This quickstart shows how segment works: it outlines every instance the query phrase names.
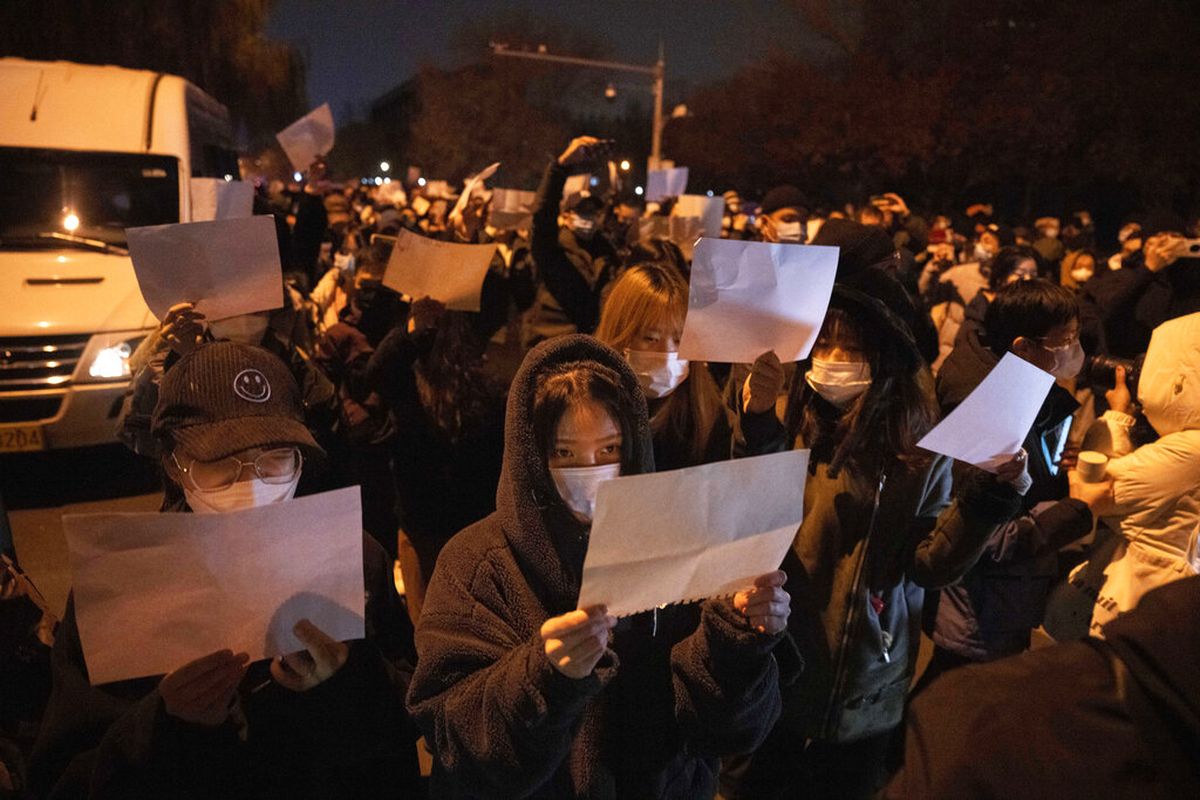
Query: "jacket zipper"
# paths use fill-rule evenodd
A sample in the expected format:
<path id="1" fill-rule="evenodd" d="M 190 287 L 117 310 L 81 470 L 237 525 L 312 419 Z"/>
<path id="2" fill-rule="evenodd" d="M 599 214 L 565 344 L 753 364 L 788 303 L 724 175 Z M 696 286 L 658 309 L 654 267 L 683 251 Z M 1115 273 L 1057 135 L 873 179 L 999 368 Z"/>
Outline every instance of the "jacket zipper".
<path id="1" fill-rule="evenodd" d="M 876 527 L 881 495 L 886 481 L 886 473 L 881 471 L 875 495 L 869 525 L 851 589 L 851 600 L 848 604 L 839 650 L 833 688 L 828 702 L 822 734 L 827 740 L 835 727 L 835 712 L 847 678 L 847 653 L 854 626 L 858 618 L 857 603 L 859 590 Z M 889 649 L 884 639 L 881 643 L 885 660 L 890 660 Z"/>

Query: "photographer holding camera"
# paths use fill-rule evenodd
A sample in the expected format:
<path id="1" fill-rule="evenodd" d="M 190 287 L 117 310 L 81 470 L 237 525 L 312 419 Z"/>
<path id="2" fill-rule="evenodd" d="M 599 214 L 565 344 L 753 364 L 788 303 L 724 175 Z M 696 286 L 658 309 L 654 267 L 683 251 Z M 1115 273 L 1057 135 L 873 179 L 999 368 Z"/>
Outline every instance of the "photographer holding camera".
<path id="1" fill-rule="evenodd" d="M 1135 606 L 1147 591 L 1197 572 L 1188 552 L 1200 517 L 1200 393 L 1195 387 L 1200 378 L 1200 312 L 1168 321 L 1154 330 L 1136 388 L 1140 411 L 1159 438 L 1137 447 L 1130 436 L 1137 414 L 1124 365 L 1116 367 L 1114 387 L 1105 394 L 1110 407 L 1085 437 L 1085 448 L 1109 450 L 1106 477 L 1114 482 L 1111 503 L 1097 513 L 1114 536 L 1098 535 L 1090 560 L 1072 572 L 1067 586 L 1055 597 L 1045 626 L 1058 639 L 1088 634 L 1101 637 L 1105 625 Z M 1080 476 L 1072 472 L 1072 482 L 1080 482 Z"/>
<path id="2" fill-rule="evenodd" d="M 1152 331 L 1163 322 L 1200 310 L 1200 253 L 1194 241 L 1184 238 L 1182 221 L 1166 215 L 1143 225 L 1142 232 L 1144 244 L 1142 250 L 1126 256 L 1119 270 L 1102 270 L 1081 289 L 1084 302 L 1095 306 L 1104 324 L 1110 354 L 1130 358 L 1146 351 Z"/>

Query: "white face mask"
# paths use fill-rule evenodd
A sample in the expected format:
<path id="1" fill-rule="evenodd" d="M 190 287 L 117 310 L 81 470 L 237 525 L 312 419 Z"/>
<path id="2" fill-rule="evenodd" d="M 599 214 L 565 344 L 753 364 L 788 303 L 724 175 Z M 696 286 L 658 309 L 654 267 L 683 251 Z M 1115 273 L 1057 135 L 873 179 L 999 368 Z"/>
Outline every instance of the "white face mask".
<path id="1" fill-rule="evenodd" d="M 974 249 L 974 260 L 981 262 L 985 262 L 989 261 L 993 258 L 994 254 L 988 247 L 981 243 L 976 243 Z"/>
<path id="2" fill-rule="evenodd" d="M 571 229 L 576 236 L 582 239 L 589 239 L 595 234 L 596 228 L 596 222 L 589 218 L 575 217 L 571 223 Z"/>
<path id="3" fill-rule="evenodd" d="M 785 243 L 803 243 L 803 230 L 801 222 L 795 221 L 793 222 L 774 222 L 774 228 L 776 233 L 777 241 Z"/>
<path id="4" fill-rule="evenodd" d="M 807 383 L 827 401 L 840 408 L 845 407 L 867 390 L 871 383 L 870 365 L 866 362 L 848 362 L 826 361 L 814 358 L 812 362 L 812 367 L 805 375 Z"/>
<path id="5" fill-rule="evenodd" d="M 551 476 L 560 495 L 567 506 L 574 512 L 589 523 L 593 518 L 599 483 L 619 477 L 622 466 L 618 463 L 588 467 L 550 468 Z"/>
<path id="6" fill-rule="evenodd" d="M 354 254 L 350 253 L 340 253 L 334 254 L 333 262 L 335 267 L 344 275 L 352 275 L 355 270 L 356 260 Z"/>
<path id="7" fill-rule="evenodd" d="M 269 322 L 267 314 L 251 313 L 225 319 L 210 321 L 209 329 L 215 339 L 226 340 L 248 345 L 259 345 L 267 331 Z"/>
<path id="8" fill-rule="evenodd" d="M 1083 284 L 1093 276 L 1093 270 L 1086 268 L 1076 268 L 1071 270 L 1070 275 L 1072 279 L 1079 284 Z"/>
<path id="9" fill-rule="evenodd" d="M 1080 372 L 1084 363 L 1085 355 L 1081 343 L 1077 341 L 1070 346 L 1059 348 L 1045 348 L 1054 353 L 1055 362 L 1050 372 L 1057 378 L 1065 380 L 1075 378 Z"/>
<path id="10" fill-rule="evenodd" d="M 689 360 L 680 359 L 677 352 L 632 351 L 626 348 L 625 355 L 634 371 L 647 398 L 654 399 L 665 397 L 674 391 L 689 375 Z"/>
<path id="11" fill-rule="evenodd" d="M 301 474 L 299 469 L 290 482 L 285 484 L 270 484 L 256 477 L 246 481 L 240 481 L 225 489 L 207 492 L 193 490 L 184 485 L 183 489 L 188 506 L 196 513 L 221 513 L 262 506 L 289 500 L 293 497 Z"/>

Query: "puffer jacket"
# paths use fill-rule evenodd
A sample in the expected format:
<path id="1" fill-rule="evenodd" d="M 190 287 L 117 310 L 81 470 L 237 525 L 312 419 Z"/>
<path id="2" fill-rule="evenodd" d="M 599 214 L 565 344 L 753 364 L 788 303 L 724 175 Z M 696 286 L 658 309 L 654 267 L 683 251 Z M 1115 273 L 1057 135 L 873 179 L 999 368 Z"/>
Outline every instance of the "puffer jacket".
<path id="1" fill-rule="evenodd" d="M 866 476 L 846 467 L 836 477 L 829 473 L 829 454 L 814 448 L 805 490 L 804 519 L 783 565 L 793 603 L 788 627 L 807 664 L 804 679 L 783 691 L 784 713 L 779 725 L 796 736 L 798 748 L 805 738 L 847 742 L 885 732 L 900 724 L 907 690 L 915 669 L 925 588 L 939 588 L 957 580 L 975 563 L 997 526 L 1016 512 L 1017 495 L 1011 488 L 994 483 L 986 474 L 976 470 L 952 498 L 951 459 L 937 456 L 916 469 L 889 462 L 878 472 Z M 735 433 L 735 455 L 755 455 L 804 446 L 802 441 L 791 442 L 773 411 L 741 415 Z"/>
<path id="2" fill-rule="evenodd" d="M 1200 519 L 1200 312 L 1166 322 L 1154 331 L 1137 388 L 1143 413 L 1161 438 L 1134 450 L 1128 434 L 1134 419 L 1109 410 L 1097 423 L 1109 426 L 1115 456 L 1107 465 L 1107 475 L 1114 481 L 1115 509 L 1103 521 L 1118 537 L 1109 562 L 1080 565 L 1071 575 L 1071 587 L 1096 600 L 1091 610 L 1089 634 L 1102 636 L 1105 625 L 1135 606 L 1146 591 L 1195 573 L 1188 556 L 1190 541 Z"/>
<path id="3" fill-rule="evenodd" d="M 970 660 L 989 660 L 1023 651 L 1029 646 L 1031 630 L 1041 624 L 1050 590 L 1059 576 L 1056 550 L 1091 532 L 1093 520 L 1086 503 L 1067 498 L 1067 474 L 1056 466 L 1078 404 L 1067 391 L 1056 385 L 1052 387 L 1022 445 L 1028 454 L 1027 467 L 1032 483 L 1014 517 L 1004 522 L 989 539 L 980 560 L 959 582 L 940 591 L 937 601 L 926 609 L 926 620 L 932 625 L 931 637 L 936 644 Z M 983 380 L 1000 359 L 980 341 L 977 332 L 971 330 L 947 360 L 937 378 L 938 400 L 944 415 L 953 411 Z"/>
<path id="4" fill-rule="evenodd" d="M 533 435 L 530 417 L 538 375 L 555 363 L 594 359 L 621 375 L 623 400 L 636 419 L 633 461 L 637 472 L 653 471 L 653 455 L 644 401 L 635 375 L 620 355 L 588 336 L 574 335 L 546 341 L 529 353 L 509 392 L 503 469 L 494 513 L 456 535 L 441 552 L 417 629 L 418 664 L 407 703 L 435 755 L 431 797 L 640 798 L 695 798 L 713 796 L 719 757 L 757 748 L 780 714 L 778 667 L 771 652 L 782 637 L 756 634 L 726 600 L 671 607 L 622 620 L 592 675 L 579 680 L 564 677 L 547 660 L 539 632 L 545 620 L 576 609 L 588 533 L 560 500 Z"/>

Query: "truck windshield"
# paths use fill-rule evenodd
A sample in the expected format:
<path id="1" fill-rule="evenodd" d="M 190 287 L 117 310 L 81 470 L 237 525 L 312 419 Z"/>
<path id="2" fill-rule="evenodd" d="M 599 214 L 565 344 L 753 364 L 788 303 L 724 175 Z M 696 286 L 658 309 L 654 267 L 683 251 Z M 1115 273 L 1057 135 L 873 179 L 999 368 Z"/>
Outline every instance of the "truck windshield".
<path id="1" fill-rule="evenodd" d="M 150 155 L 76 152 L 45 149 L 0 147 L 0 226 L 0 248 L 63 247 L 64 241 L 85 239 L 124 247 L 125 228 L 179 222 L 178 164 L 176 158 Z"/>

